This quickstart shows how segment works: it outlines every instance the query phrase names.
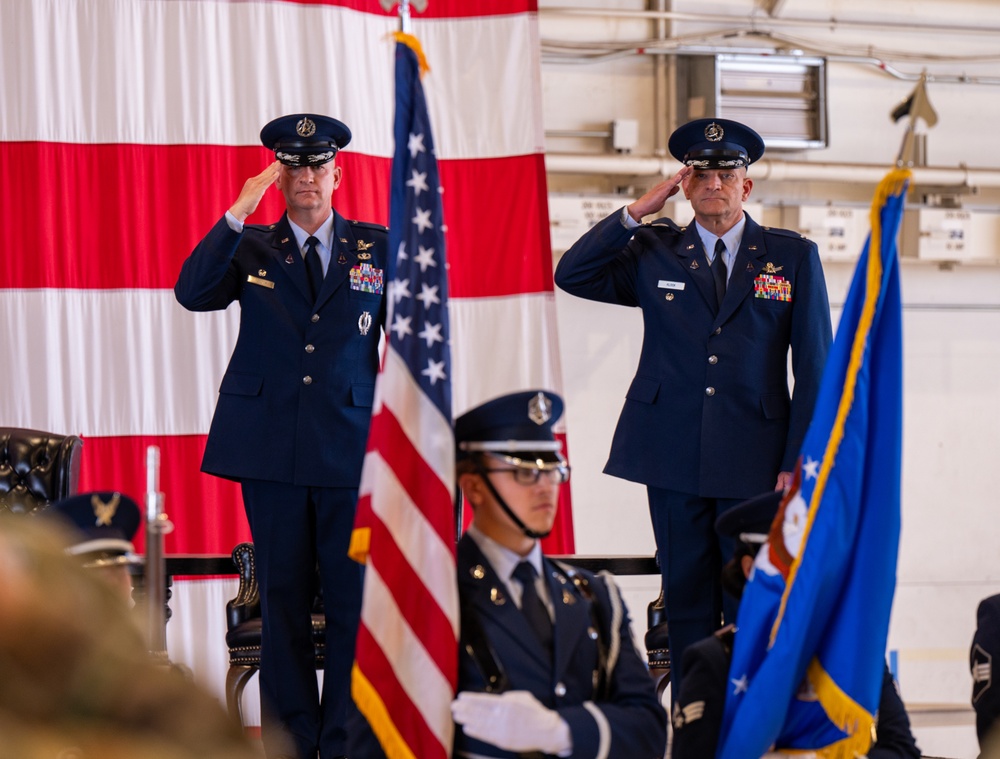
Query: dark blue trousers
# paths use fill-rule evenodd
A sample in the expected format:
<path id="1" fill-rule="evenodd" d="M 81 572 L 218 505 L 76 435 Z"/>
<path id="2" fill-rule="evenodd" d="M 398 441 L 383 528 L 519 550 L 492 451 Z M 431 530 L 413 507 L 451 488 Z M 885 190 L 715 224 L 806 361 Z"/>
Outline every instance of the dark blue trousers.
<path id="1" fill-rule="evenodd" d="M 254 480 L 242 482 L 243 499 L 254 543 L 262 612 L 262 644 L 260 678 L 262 714 L 262 739 L 267 757 L 288 756 L 289 738 L 299 759 L 330 759 L 346 754 L 348 705 L 350 701 L 350 678 L 362 598 L 363 567 L 347 557 L 357 498 L 357 489 L 303 487 L 280 483 Z M 316 595 L 317 566 L 324 602 L 326 623 L 325 656 L 322 693 L 318 689 L 310 618 Z"/>
<path id="2" fill-rule="evenodd" d="M 683 673 L 681 665 L 684 650 L 693 643 L 714 633 L 725 622 L 734 622 L 738 602 L 722 592 L 720 576 L 722 566 L 733 557 L 735 545 L 733 540 L 717 534 L 713 526 L 717 517 L 726 510 L 740 503 L 742 499 L 714 499 L 663 489 L 647 487 L 649 506 L 664 590 L 669 637 L 671 665 L 671 694 L 678 694 Z"/>

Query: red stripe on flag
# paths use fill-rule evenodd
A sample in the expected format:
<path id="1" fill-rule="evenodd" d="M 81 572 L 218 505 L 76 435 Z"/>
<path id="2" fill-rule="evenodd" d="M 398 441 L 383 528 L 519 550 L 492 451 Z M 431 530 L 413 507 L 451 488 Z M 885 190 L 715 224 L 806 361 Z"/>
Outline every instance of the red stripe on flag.
<path id="1" fill-rule="evenodd" d="M 164 547 L 167 554 L 190 553 L 229 554 L 237 543 L 251 540 L 238 483 L 201 473 L 200 467 L 206 436 L 184 436 L 85 437 L 81 462 L 80 491 L 116 490 L 131 496 L 143 508 L 146 490 L 146 452 L 149 444 L 160 447 L 160 491 L 164 493 L 164 510 L 175 529 L 165 536 Z M 144 552 L 145 530 L 141 529 L 135 541 L 138 553 Z"/>
<path id="2" fill-rule="evenodd" d="M 424 753 L 416 759 L 448 759 L 452 746 L 442 747 L 438 738 L 429 728 L 414 702 L 398 681 L 393 667 L 384 655 L 381 648 L 363 622 L 359 627 L 356 648 L 356 667 L 363 672 L 368 681 L 377 685 L 378 695 L 391 713 L 392 724 L 408 747 L 420 746 Z"/>
<path id="3" fill-rule="evenodd" d="M 0 229 L 0 248 L 6 252 L 1 268 L 4 287 L 108 289 L 121 288 L 173 288 L 183 260 L 237 198 L 245 180 L 261 172 L 274 157 L 262 147 L 177 146 L 0 142 L 0 205 L 8 219 L 28 220 L 30 224 L 5 224 Z M 337 159 L 344 170 L 345 189 L 334 194 L 337 211 L 347 217 L 386 224 L 390 159 L 345 152 Z M 249 222 L 272 223 L 284 213 L 284 202 L 279 190 L 271 188 Z"/>
<path id="4" fill-rule="evenodd" d="M 371 538 L 368 562 L 381 577 L 386 588 L 391 593 L 405 620 L 449 683 L 457 680 L 457 661 L 455 655 L 456 636 L 451 623 L 436 599 L 427 589 L 424 578 L 412 566 L 382 521 L 376 518 L 371 526 Z"/>
<path id="5" fill-rule="evenodd" d="M 381 412 L 373 418 L 370 430 L 368 447 L 377 449 L 395 475 L 413 503 L 417 505 L 440 538 L 446 545 L 454 543 L 453 509 L 438 507 L 442 504 L 454 503 L 452 491 L 442 483 L 435 471 L 429 467 L 421 452 L 414 445 L 387 406 L 383 405 Z"/>
<path id="6" fill-rule="evenodd" d="M 473 2 L 466 0 L 435 0 L 427 4 L 426 10 L 422 12 L 411 9 L 411 19 L 430 18 L 455 18 L 487 16 L 498 16 L 537 11 L 537 0 L 477 0 Z M 372 0 L 283 0 L 305 5 L 332 5 L 369 13 L 376 7 Z M 384 15 L 397 15 L 396 5 L 392 12 Z"/>
<path id="7" fill-rule="evenodd" d="M 535 154 L 511 158 L 439 161 L 439 167 L 443 189 L 444 218 L 448 228 L 447 251 L 449 266 L 449 295 L 454 298 L 498 296 L 553 291 L 553 268 L 550 246 L 547 189 L 543 155 Z M 507 200 L 483 206 L 484 188 Z"/>
<path id="8" fill-rule="evenodd" d="M 0 205 L 10 218 L 31 220 L 32 236 L 26 236 L 23 225 L 9 224 L 0 229 L 0 248 L 8 252 L 1 267 L 5 287 L 99 289 L 132 288 L 172 288 L 185 258 L 237 197 L 245 180 L 267 167 L 271 154 L 262 147 L 172 146 L 0 142 Z M 510 158 L 440 161 L 450 271 L 450 297 L 486 297 L 553 290 L 543 156 L 529 155 Z M 388 216 L 390 159 L 345 152 L 337 159 L 344 172 L 344 183 L 333 198 L 338 212 L 345 217 L 385 224 Z M 271 223 L 280 217 L 285 207 L 279 191 L 271 189 L 249 222 Z M 488 210 L 490 229 L 501 232 L 484 234 L 483 187 L 503 188 L 503 195 L 517 202 L 491 205 Z M 99 176 L 99 191 L 79 193 L 79 188 L 92 186 Z"/>

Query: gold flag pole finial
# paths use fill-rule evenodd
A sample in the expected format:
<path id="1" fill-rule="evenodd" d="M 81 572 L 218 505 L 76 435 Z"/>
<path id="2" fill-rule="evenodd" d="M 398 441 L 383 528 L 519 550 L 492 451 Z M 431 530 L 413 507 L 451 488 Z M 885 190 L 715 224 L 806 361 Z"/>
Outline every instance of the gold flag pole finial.
<path id="1" fill-rule="evenodd" d="M 896 162 L 897 167 L 901 168 L 913 165 L 915 148 L 916 124 L 919 117 L 924 120 L 928 128 L 934 127 L 938 119 L 937 113 L 931 104 L 927 95 L 926 88 L 927 77 L 926 71 L 921 74 L 919 82 L 909 96 L 897 105 L 890 114 L 893 121 L 897 122 L 908 114 L 910 118 Z"/>

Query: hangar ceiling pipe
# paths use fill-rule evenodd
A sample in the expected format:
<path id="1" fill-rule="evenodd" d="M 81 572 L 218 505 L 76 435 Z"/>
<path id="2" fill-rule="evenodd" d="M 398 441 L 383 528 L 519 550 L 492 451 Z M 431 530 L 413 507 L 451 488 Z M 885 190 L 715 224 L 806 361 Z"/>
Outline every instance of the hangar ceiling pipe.
<path id="1" fill-rule="evenodd" d="M 775 182 L 813 182 L 876 183 L 884 177 L 890 165 L 811 162 L 797 162 L 768 159 L 763 159 L 753 164 L 751 176 L 756 180 L 767 180 Z M 650 156 L 569 154 L 565 153 L 546 153 L 545 158 L 546 171 L 555 174 L 578 174 L 671 177 L 680 167 L 675 159 Z M 986 169 L 974 169 L 961 166 L 957 167 L 912 167 L 914 184 L 954 187 L 1000 187 L 1000 170 Z"/>

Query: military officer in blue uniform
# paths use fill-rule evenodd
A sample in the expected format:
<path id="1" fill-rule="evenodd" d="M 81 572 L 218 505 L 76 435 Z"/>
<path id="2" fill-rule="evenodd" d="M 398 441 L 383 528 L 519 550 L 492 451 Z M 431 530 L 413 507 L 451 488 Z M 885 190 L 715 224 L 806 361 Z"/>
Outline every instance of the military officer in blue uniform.
<path id="1" fill-rule="evenodd" d="M 661 759 L 666 746 L 666 714 L 657 699 L 653 683 L 633 643 L 628 613 L 612 580 L 542 556 L 539 540 L 553 528 L 560 486 L 570 475 L 551 426 L 561 416 L 563 404 L 558 395 L 540 390 L 503 395 L 472 410 L 455 420 L 459 483 L 474 512 L 472 523 L 459 542 L 457 559 L 461 608 L 461 636 L 458 693 L 452 709 L 456 724 L 455 759 L 557 756 L 579 758 Z"/>
<path id="2" fill-rule="evenodd" d="M 687 647 L 684 658 L 685 680 L 674 700 L 672 719 L 674 731 L 670 759 L 702 759 L 715 756 L 723 719 L 726 692 L 730 682 L 729 671 L 736 631 L 734 625 L 728 625 L 716 633 Z M 721 515 L 715 529 L 737 543 L 734 555 L 724 569 L 724 585 L 737 601 L 741 598 L 758 551 L 766 540 L 783 495 L 782 491 L 770 491 L 740 504 Z M 881 696 L 876 717 L 874 741 L 867 754 L 867 759 L 920 759 L 921 754 L 912 733 L 909 718 L 887 665 L 883 671 Z"/>
<path id="3" fill-rule="evenodd" d="M 832 334 L 828 296 L 816 245 L 795 232 L 762 227 L 742 210 L 754 187 L 746 168 L 764 153 L 763 139 L 746 125 L 723 119 L 700 119 L 681 126 L 669 139 L 670 152 L 684 165 L 678 173 L 588 231 L 561 259 L 554 274 L 557 286 L 579 297 L 643 309 L 644 336 L 640 360 L 615 432 L 605 473 L 645 484 L 664 585 L 674 691 L 682 676 L 683 648 L 718 629 L 723 605 L 718 573 L 733 547 L 713 531 L 718 514 L 765 489 L 786 487 L 811 416 Z M 682 226 L 667 218 L 639 223 L 681 189 L 694 209 L 694 221 Z M 794 376 L 794 394 L 790 394 L 787 372 L 789 348 Z"/>
<path id="4" fill-rule="evenodd" d="M 387 241 L 386 227 L 345 219 L 332 208 L 332 195 L 343 177 L 335 156 L 351 139 L 350 129 L 339 120 L 316 114 L 295 114 L 276 119 L 262 128 L 261 142 L 275 153 L 276 160 L 244 185 L 239 197 L 185 261 L 174 291 L 181 305 L 196 312 L 221 309 L 238 300 L 241 311 L 239 336 L 223 380 L 202 463 L 202 471 L 239 481 L 255 547 L 262 606 L 263 642 L 260 681 L 264 716 L 263 741 L 269 756 L 293 754 L 286 746 L 289 736 L 296 756 L 326 759 L 344 755 L 350 674 L 361 601 L 361 568 L 347 557 L 378 365 L 378 343 L 385 315 L 384 282 Z M 318 693 L 310 626 L 317 562 L 326 612 L 326 654 L 322 695 Z M 261 226 L 244 224 L 272 184 L 285 196 L 286 212 L 276 223 Z"/>

